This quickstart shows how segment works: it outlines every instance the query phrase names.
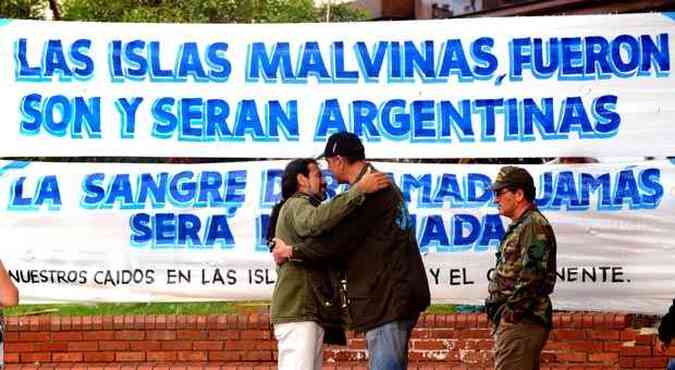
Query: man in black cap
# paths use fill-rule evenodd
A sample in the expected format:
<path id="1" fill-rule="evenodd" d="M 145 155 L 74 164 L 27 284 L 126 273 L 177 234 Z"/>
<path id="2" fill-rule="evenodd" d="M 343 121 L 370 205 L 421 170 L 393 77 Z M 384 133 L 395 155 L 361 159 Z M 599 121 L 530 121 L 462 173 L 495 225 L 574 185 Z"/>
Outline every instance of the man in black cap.
<path id="1" fill-rule="evenodd" d="M 362 205 L 328 232 L 319 237 L 309 238 L 298 244 L 290 246 L 277 239 L 274 254 L 278 264 L 289 258 L 312 263 L 324 263 L 328 261 L 344 267 L 344 278 L 341 282 L 346 321 L 351 328 L 366 333 L 370 370 L 398 370 L 407 369 L 408 340 L 420 314 L 430 304 L 430 292 L 426 274 L 415 236 L 414 226 L 399 188 L 393 185 L 368 196 Z M 365 161 L 364 147 L 356 135 L 346 132 L 330 135 L 322 155 L 325 159 L 331 172 L 338 182 L 354 185 L 369 171 L 374 171 L 372 165 Z"/>
<path id="2" fill-rule="evenodd" d="M 512 222 L 502 240 L 496 255 L 496 265 L 492 279 L 488 285 L 489 296 L 486 302 L 486 309 L 495 331 L 495 370 L 539 370 L 540 355 L 552 327 L 552 303 L 549 296 L 553 291 L 556 278 L 556 242 L 553 230 L 547 219 L 541 214 L 534 203 L 536 191 L 532 177 L 525 169 L 513 166 L 505 166 L 500 170 L 492 186 L 500 215 L 510 218 Z"/>

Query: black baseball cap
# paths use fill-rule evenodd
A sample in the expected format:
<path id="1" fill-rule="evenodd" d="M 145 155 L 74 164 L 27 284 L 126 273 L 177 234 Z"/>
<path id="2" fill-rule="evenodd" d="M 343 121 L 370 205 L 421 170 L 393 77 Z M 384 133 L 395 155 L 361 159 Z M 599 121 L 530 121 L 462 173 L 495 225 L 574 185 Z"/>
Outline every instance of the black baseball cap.
<path id="1" fill-rule="evenodd" d="M 365 159 L 365 152 L 364 147 L 359 137 L 353 133 L 347 132 L 340 132 L 332 134 L 328 139 L 324 151 L 316 159 L 338 156 L 348 156 L 357 159 Z"/>

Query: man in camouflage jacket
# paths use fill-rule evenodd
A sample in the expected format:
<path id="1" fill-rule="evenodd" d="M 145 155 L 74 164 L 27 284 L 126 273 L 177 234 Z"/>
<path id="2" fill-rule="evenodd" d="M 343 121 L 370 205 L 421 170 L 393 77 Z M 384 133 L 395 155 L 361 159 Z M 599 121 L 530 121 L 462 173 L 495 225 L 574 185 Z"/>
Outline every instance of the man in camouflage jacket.
<path id="1" fill-rule="evenodd" d="M 540 213 L 534 202 L 536 191 L 532 177 L 525 169 L 512 166 L 502 167 L 492 187 L 501 216 L 509 217 L 512 222 L 502 240 L 496 255 L 496 266 L 488 288 L 489 296 L 486 302 L 486 310 L 495 330 L 495 370 L 538 370 L 540 355 L 552 327 L 552 303 L 549 296 L 553 291 L 556 277 L 556 242 L 553 230 L 546 218 Z"/>

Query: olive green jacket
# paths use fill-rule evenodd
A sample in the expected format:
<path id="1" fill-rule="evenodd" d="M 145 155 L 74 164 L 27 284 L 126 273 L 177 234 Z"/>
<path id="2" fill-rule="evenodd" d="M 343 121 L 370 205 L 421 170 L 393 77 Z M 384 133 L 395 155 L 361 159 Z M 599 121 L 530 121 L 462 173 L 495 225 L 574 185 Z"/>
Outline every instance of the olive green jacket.
<path id="1" fill-rule="evenodd" d="M 341 326 L 341 322 L 334 275 L 333 264 L 311 265 L 294 259 L 277 267 L 277 279 L 272 298 L 271 317 L 273 324 L 304 321 L 314 321 L 324 326 Z M 287 200 L 281 208 L 275 231 L 275 236 L 291 246 L 308 237 L 319 235 L 332 228 L 344 217 L 364 202 L 366 196 L 355 188 L 348 191 L 339 195 L 332 200 L 319 205 L 307 194 L 297 193 Z"/>

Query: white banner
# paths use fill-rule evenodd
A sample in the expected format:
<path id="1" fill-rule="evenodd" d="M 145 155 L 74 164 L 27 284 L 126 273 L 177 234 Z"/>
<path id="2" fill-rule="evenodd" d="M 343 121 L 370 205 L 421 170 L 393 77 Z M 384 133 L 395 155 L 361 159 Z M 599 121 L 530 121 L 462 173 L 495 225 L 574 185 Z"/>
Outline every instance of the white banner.
<path id="1" fill-rule="evenodd" d="M 278 197 L 281 171 L 286 161 L 183 165 L 151 165 L 2 162 L 0 170 L 0 233 L 6 238 L 1 258 L 19 286 L 23 302 L 254 300 L 270 298 L 276 276 L 271 256 L 262 242 L 269 212 Z M 558 281 L 553 299 L 557 309 L 586 309 L 662 313 L 671 301 L 675 282 L 675 219 L 675 163 L 667 161 L 647 161 L 633 164 L 543 165 L 527 167 L 537 181 L 539 207 L 553 225 L 558 241 Z M 495 250 L 510 220 L 499 218 L 489 187 L 500 166 L 376 163 L 378 169 L 390 172 L 409 202 L 435 302 L 480 304 L 487 293 L 488 274 L 495 262 Z M 344 190 L 327 176 L 329 195 Z"/>
<path id="2" fill-rule="evenodd" d="M 81 23 L 71 22 L 0 21 L 0 110 L 4 115 L 0 128 L 0 156 L 141 156 L 287 158 L 317 155 L 329 134 L 346 129 L 365 139 L 369 158 L 408 158 L 608 156 L 665 156 L 674 154 L 675 81 L 671 75 L 675 23 L 671 13 L 651 14 L 509 18 L 477 18 L 432 21 L 340 24 L 210 25 Z"/>

